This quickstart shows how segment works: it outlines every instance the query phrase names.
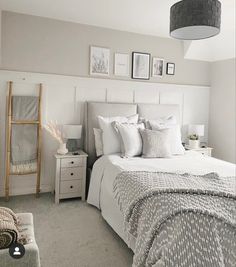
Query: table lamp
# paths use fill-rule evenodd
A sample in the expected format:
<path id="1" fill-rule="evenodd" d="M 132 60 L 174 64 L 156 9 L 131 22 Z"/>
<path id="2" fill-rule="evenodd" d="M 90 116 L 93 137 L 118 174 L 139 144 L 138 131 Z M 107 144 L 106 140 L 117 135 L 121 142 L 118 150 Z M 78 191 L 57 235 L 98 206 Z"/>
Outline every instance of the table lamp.
<path id="1" fill-rule="evenodd" d="M 200 137 L 203 136 L 204 136 L 204 125 L 195 124 L 193 125 L 189 125 L 188 129 L 189 139 L 189 147 L 194 149 L 195 147 L 195 149 L 200 147 Z"/>
<path id="2" fill-rule="evenodd" d="M 77 140 L 81 139 L 82 131 L 82 125 L 63 125 L 63 136 L 66 140 L 67 138 L 67 148 L 69 152 L 74 152 L 78 150 L 78 147 Z"/>

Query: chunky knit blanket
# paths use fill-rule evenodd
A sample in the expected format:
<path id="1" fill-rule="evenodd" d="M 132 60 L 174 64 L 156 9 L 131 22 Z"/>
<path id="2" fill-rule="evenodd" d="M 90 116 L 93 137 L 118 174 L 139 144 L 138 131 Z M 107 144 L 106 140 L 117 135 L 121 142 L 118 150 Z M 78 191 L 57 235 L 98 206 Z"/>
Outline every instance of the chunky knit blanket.
<path id="1" fill-rule="evenodd" d="M 13 243 L 17 242 L 18 240 L 19 233 L 17 225 L 18 224 L 17 217 L 13 211 L 9 209 L 4 207 L 0 207 L 0 249 L 3 249 L 8 247 Z"/>
<path id="2" fill-rule="evenodd" d="M 135 171 L 130 172 L 123 172 L 118 175 L 114 182 L 114 193 L 124 217 L 125 227 L 125 231 L 128 244 L 131 239 L 135 240 L 135 244 L 133 266 L 138 267 L 144 266 L 169 267 L 181 266 L 182 267 L 235 267 L 236 257 L 236 177 L 220 177 L 215 173 L 199 176 L 187 174 Z"/>

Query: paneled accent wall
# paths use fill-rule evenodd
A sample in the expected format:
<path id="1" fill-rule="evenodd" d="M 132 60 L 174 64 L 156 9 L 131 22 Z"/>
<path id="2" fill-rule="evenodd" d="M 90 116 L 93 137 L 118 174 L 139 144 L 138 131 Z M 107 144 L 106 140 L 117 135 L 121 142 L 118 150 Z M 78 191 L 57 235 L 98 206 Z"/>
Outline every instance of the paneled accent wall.
<path id="1" fill-rule="evenodd" d="M 44 124 L 50 120 L 57 121 L 58 124 L 79 124 L 84 122 L 83 103 L 87 101 L 121 102 L 134 103 L 146 103 L 179 104 L 181 110 L 183 142 L 186 138 L 186 133 L 187 125 L 191 123 L 200 123 L 206 125 L 206 132 L 204 141 L 207 141 L 208 135 L 209 93 L 209 87 L 184 85 L 153 83 L 147 83 L 139 81 L 128 81 L 112 80 L 96 78 L 84 78 L 68 76 L 53 75 L 33 73 L 28 73 L 8 71 L 0 71 L 0 170 L 0 194 L 3 193 L 4 180 L 5 136 L 5 117 L 7 86 L 7 81 L 14 81 L 13 93 L 21 95 L 28 95 L 35 94 L 36 84 L 43 83 L 42 118 Z M 54 160 L 53 156 L 57 148 L 57 144 L 51 136 L 47 132 L 43 131 L 42 172 L 41 187 L 42 191 L 49 191 L 54 189 Z M 11 194 L 21 194 L 34 193 L 36 180 L 30 176 L 11 177 Z"/>

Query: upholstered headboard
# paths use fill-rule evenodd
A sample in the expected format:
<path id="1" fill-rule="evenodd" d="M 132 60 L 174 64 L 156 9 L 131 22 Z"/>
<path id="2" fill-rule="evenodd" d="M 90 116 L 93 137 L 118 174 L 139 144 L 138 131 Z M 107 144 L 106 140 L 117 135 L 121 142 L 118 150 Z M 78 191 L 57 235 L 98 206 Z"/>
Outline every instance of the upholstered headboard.
<path id="1" fill-rule="evenodd" d="M 182 120 L 180 112 L 180 108 L 179 105 L 169 104 L 138 104 L 138 111 L 137 111 L 140 117 L 150 120 L 154 120 L 159 118 L 161 117 L 172 116 L 172 115 L 176 117 L 177 122 L 181 125 L 182 124 Z"/>
<path id="2" fill-rule="evenodd" d="M 91 167 L 96 160 L 95 143 L 93 128 L 98 128 L 98 123 L 97 116 L 101 115 L 105 117 L 114 116 L 128 116 L 133 115 L 138 113 L 142 117 L 146 119 L 156 119 L 160 117 L 167 116 L 175 115 L 178 123 L 182 124 L 181 123 L 180 109 L 178 105 L 148 104 L 140 104 L 116 103 L 93 102 L 85 102 L 85 135 L 84 150 L 89 154 L 88 161 L 88 166 Z"/>

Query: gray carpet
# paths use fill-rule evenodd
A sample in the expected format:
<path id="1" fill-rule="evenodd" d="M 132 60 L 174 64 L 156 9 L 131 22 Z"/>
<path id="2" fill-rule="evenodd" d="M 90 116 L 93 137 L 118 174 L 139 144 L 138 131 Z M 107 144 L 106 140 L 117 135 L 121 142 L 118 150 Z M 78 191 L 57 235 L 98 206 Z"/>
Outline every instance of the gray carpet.
<path id="1" fill-rule="evenodd" d="M 16 212 L 29 212 L 33 213 L 34 219 L 36 240 L 40 250 L 41 266 L 44 267 L 124 267 L 130 267 L 132 264 L 132 259 L 133 255 L 130 249 L 126 245 L 104 220 L 97 209 L 77 199 L 63 201 L 58 205 L 54 204 L 54 198 L 52 194 L 42 194 L 40 198 L 36 199 L 34 195 L 11 197 L 9 203 L 0 198 L 0 206 L 6 206 L 12 209 Z"/>

